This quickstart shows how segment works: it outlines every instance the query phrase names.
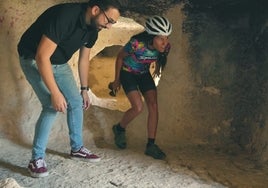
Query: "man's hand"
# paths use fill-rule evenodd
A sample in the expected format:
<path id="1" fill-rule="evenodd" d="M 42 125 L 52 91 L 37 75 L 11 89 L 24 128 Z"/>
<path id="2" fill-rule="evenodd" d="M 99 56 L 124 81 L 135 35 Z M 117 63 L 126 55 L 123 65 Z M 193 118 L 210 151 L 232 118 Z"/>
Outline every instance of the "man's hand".
<path id="1" fill-rule="evenodd" d="M 56 111 L 65 113 L 67 108 L 67 103 L 63 95 L 61 95 L 63 94 L 59 92 L 55 94 L 51 94 L 51 102 L 53 107 Z"/>
<path id="2" fill-rule="evenodd" d="M 90 100 L 88 95 L 88 91 L 86 90 L 82 90 L 81 93 L 81 95 L 83 99 L 83 109 L 85 110 L 89 109 L 90 105 Z"/>

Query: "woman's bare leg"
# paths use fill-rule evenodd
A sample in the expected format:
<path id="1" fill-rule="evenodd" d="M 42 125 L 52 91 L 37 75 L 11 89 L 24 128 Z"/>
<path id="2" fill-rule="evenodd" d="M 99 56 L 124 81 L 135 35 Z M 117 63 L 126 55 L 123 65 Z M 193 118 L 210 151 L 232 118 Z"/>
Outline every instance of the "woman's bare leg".
<path id="1" fill-rule="evenodd" d="M 158 109 L 157 98 L 157 94 L 156 90 L 150 90 L 144 93 L 144 98 L 147 105 L 148 111 L 147 128 L 148 134 L 148 138 L 155 139 L 157 130 L 158 118 Z"/>
<path id="2" fill-rule="evenodd" d="M 142 112 L 143 108 L 143 104 L 141 94 L 136 90 L 132 91 L 130 91 L 127 95 L 128 98 L 131 105 L 131 108 L 127 110 L 123 116 L 121 122 L 120 120 L 120 125 L 122 128 L 126 128 L 129 123 Z"/>
<path id="3" fill-rule="evenodd" d="M 115 143 L 117 147 L 121 149 L 125 149 L 127 146 L 126 138 L 125 133 L 125 129 L 129 123 L 130 122 L 142 111 L 143 107 L 143 105 L 141 95 L 138 91 L 135 90 L 128 93 L 127 96 L 131 104 L 131 108 L 128 110 L 127 110 L 119 124 L 114 125 L 112 129 L 114 133 L 115 137 Z"/>

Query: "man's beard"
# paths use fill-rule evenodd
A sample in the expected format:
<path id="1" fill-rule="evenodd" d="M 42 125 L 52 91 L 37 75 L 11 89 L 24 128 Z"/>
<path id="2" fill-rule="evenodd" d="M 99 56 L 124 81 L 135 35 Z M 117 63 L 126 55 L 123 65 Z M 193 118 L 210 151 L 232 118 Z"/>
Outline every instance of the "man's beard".
<path id="1" fill-rule="evenodd" d="M 92 27 L 99 31 L 98 25 L 96 21 L 96 18 L 91 18 L 90 21 L 90 23 L 89 23 L 91 27 Z"/>
<path id="2" fill-rule="evenodd" d="M 94 28 L 98 31 L 99 31 L 104 28 L 106 28 L 106 27 L 101 25 L 97 22 L 98 14 L 97 16 L 90 19 L 90 26 Z"/>

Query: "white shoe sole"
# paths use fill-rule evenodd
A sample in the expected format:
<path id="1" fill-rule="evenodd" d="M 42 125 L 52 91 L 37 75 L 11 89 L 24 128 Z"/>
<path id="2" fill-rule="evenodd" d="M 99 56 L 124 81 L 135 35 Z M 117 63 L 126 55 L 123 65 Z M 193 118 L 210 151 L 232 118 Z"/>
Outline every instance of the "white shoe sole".
<path id="1" fill-rule="evenodd" d="M 32 176 L 30 177 L 39 178 L 45 177 L 49 175 L 49 172 L 40 173 L 36 173 L 32 172 L 29 168 L 28 170 L 30 174 Z"/>
<path id="2" fill-rule="evenodd" d="M 92 162 L 93 163 L 101 161 L 101 158 L 93 159 L 82 158 L 76 157 L 69 157 L 73 160 L 80 161 L 88 162 Z"/>

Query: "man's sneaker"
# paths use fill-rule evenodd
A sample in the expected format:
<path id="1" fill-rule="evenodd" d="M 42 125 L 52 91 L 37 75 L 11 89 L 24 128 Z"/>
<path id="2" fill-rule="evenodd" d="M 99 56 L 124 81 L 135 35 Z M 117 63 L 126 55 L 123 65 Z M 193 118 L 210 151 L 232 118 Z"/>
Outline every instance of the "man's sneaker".
<path id="1" fill-rule="evenodd" d="M 145 154 L 154 158 L 155 159 L 164 159 L 166 156 L 164 152 L 155 144 L 150 144 L 152 145 L 146 146 Z"/>
<path id="2" fill-rule="evenodd" d="M 125 131 L 118 131 L 116 126 L 118 125 L 114 125 L 112 128 L 114 134 L 114 138 L 116 146 L 121 149 L 125 149 L 127 145 L 126 142 L 126 140 Z"/>
<path id="3" fill-rule="evenodd" d="M 37 178 L 41 177 L 45 177 L 48 176 L 47 166 L 44 160 L 45 159 L 39 158 L 38 159 L 32 160 L 29 162 L 28 168 L 28 172 L 29 171 L 31 176 Z"/>
<path id="4" fill-rule="evenodd" d="M 86 161 L 91 162 L 99 162 L 101 160 L 99 156 L 98 158 L 98 156 L 94 154 L 90 151 L 89 150 L 82 146 L 78 151 L 71 151 L 71 155 L 70 153 L 71 159 L 78 160 Z"/>

